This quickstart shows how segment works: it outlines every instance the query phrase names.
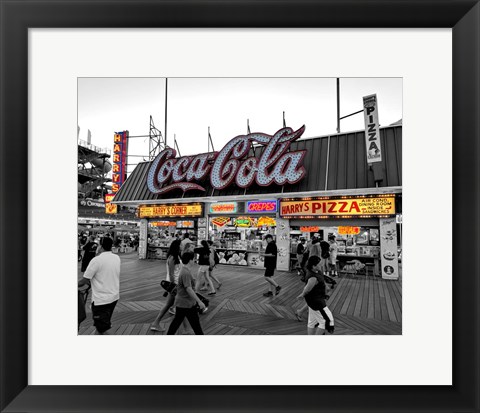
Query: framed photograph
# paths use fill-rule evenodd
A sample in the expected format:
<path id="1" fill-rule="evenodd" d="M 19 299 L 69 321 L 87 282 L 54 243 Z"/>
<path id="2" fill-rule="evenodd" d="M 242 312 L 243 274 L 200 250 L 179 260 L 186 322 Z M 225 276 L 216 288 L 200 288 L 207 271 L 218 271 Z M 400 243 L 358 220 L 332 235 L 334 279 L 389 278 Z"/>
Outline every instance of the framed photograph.
<path id="1" fill-rule="evenodd" d="M 1 228 L 0 411 L 200 411 L 416 411 L 479 412 L 478 273 L 478 209 L 480 6 L 477 1 L 352 1 L 213 3 L 204 1 L 96 2 L 17 2 L 0 0 L 2 12 L 1 63 Z M 353 332 L 361 320 L 353 319 L 337 327 L 345 333 L 315 338 L 303 334 L 261 335 L 162 336 L 123 334 L 100 338 L 76 328 L 76 283 L 81 264 L 75 255 L 78 231 L 95 230 L 105 238 L 105 227 L 87 222 L 90 208 L 105 208 L 106 212 L 118 213 L 114 198 L 77 198 L 77 168 L 73 167 L 77 156 L 79 79 L 126 79 L 131 78 L 185 79 L 402 78 L 401 146 L 381 149 L 370 142 L 355 150 L 379 166 L 382 156 L 399 159 L 397 171 L 369 168 L 372 177 L 395 173 L 403 177 L 400 186 L 402 214 L 385 216 L 390 198 L 377 204 L 380 224 L 370 226 L 367 216 L 352 217 L 348 228 L 339 222 L 323 229 L 320 221 L 329 218 L 326 205 L 323 213 L 302 215 L 300 208 L 337 200 L 356 208 L 357 199 L 342 200 L 343 193 L 304 195 L 300 180 L 291 178 L 299 189 L 292 198 L 268 196 L 277 214 L 256 210 L 283 228 L 281 233 L 266 224 L 263 232 L 276 235 L 286 266 L 295 264 L 297 250 L 290 237 L 337 237 L 339 255 L 344 254 L 341 269 L 356 275 L 395 279 L 402 268 L 402 310 L 388 304 L 389 286 L 373 295 L 396 320 L 398 329 L 388 335 L 358 335 Z M 197 232 L 198 239 L 209 238 L 208 208 L 203 216 L 174 227 L 161 218 L 134 228 L 126 224 L 110 231 L 118 243 L 112 246 L 119 255 L 148 253 L 148 231 L 165 235 L 176 230 Z M 245 199 L 245 193 L 215 199 L 212 213 L 231 220 L 246 215 L 247 201 L 256 203 L 255 208 L 269 208 L 265 199 Z M 244 256 L 241 241 L 255 242 L 251 224 L 227 251 L 246 262 L 224 268 L 237 274 L 253 263 L 254 251 Z M 382 101 L 374 90 L 363 94 L 363 113 L 379 112 L 382 120 Z M 99 98 L 89 103 L 93 113 L 103 117 L 108 110 Z M 119 106 L 129 97 L 119 88 L 107 92 Z M 134 216 L 138 211 L 126 196 L 119 211 Z M 369 317 L 366 308 L 365 321 L 381 329 L 382 318 Z M 183 103 L 185 123 L 193 123 L 194 113 Z M 339 294 L 333 298 L 339 309 L 350 307 Z M 115 131 L 124 146 L 133 133 Z M 189 91 L 199 107 L 204 103 L 191 84 Z M 396 131 L 400 126 L 392 120 L 381 128 Z M 403 237 L 403 250 L 397 251 L 397 237 Z M 206 324 L 219 312 L 204 314 Z M 376 202 L 369 192 L 365 208 Z M 147 291 L 143 305 L 152 306 L 152 302 Z M 326 189 L 330 181 L 319 172 Z"/>

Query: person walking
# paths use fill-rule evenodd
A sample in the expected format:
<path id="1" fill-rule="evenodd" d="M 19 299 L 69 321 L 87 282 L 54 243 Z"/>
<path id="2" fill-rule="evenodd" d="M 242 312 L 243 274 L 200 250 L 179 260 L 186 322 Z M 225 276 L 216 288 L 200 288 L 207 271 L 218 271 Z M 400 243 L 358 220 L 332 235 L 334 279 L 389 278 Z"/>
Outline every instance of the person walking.
<path id="1" fill-rule="evenodd" d="M 209 275 L 212 280 L 217 283 L 217 285 L 216 289 L 219 290 L 222 284 L 219 280 L 213 273 L 213 271 L 216 266 L 219 262 L 219 257 L 215 247 L 212 240 L 209 240 L 208 243 L 211 253 L 210 251 L 210 256 Z"/>
<path id="2" fill-rule="evenodd" d="M 336 238 L 334 234 L 330 234 L 328 238 L 329 238 L 330 250 L 329 269 L 329 273 L 332 277 L 336 277 L 338 276 L 337 267 L 337 263 L 338 245 L 336 242 Z"/>
<path id="3" fill-rule="evenodd" d="M 194 246 L 192 241 L 188 232 L 186 232 L 183 236 L 183 238 L 180 245 L 180 255 L 181 255 L 189 250 Z M 193 245 L 188 245 L 191 244 Z"/>
<path id="4" fill-rule="evenodd" d="M 207 240 L 201 240 L 201 246 L 194 249 L 194 253 L 198 254 L 199 256 L 198 262 L 199 266 L 195 288 L 195 292 L 199 292 L 202 286 L 203 281 L 207 281 L 206 282 L 210 288 L 208 295 L 215 295 L 216 293 L 215 287 L 214 287 L 209 275 L 210 259 L 211 252 Z"/>
<path id="5" fill-rule="evenodd" d="M 320 268 L 322 272 L 324 275 L 325 282 L 331 284 L 331 288 L 335 288 L 336 282 L 333 278 L 329 276 L 330 260 L 330 244 L 327 242 L 322 240 L 319 244 L 320 245 L 321 253 L 320 257 L 321 259 Z"/>
<path id="6" fill-rule="evenodd" d="M 264 255 L 264 262 L 265 272 L 264 277 L 269 287 L 269 291 L 263 294 L 266 297 L 270 297 L 274 296 L 279 293 L 282 287 L 275 281 L 273 279 L 274 274 L 276 267 L 277 256 L 278 252 L 277 247 L 272 235 L 268 234 L 265 238 L 267 245 Z"/>
<path id="7" fill-rule="evenodd" d="M 307 282 L 302 292 L 297 298 L 306 300 L 308 307 L 307 335 L 324 335 L 326 330 L 332 335 L 334 331 L 334 318 L 326 303 L 327 298 L 325 281 L 322 273 L 320 267 L 321 258 L 317 256 L 310 256 L 307 262 L 306 269 L 306 274 Z"/>
<path id="8" fill-rule="evenodd" d="M 81 272 L 85 272 L 91 260 L 95 257 L 97 252 L 98 244 L 95 240 L 95 239 L 94 235 L 90 236 L 88 242 L 83 246 L 84 254 L 82 259 Z"/>
<path id="9" fill-rule="evenodd" d="M 167 269 L 166 280 L 173 283 L 177 284 L 180 264 L 180 245 L 181 241 L 177 238 L 172 241 L 167 252 Z M 155 319 L 152 323 L 150 327 L 151 331 L 159 332 L 163 332 L 165 330 L 160 326 L 160 322 L 165 315 L 169 312 L 173 315 L 176 313 L 173 307 L 175 296 L 172 292 L 166 292 L 167 296 L 167 300 L 165 304 L 160 311 Z"/>
<path id="10" fill-rule="evenodd" d="M 104 237 L 100 242 L 99 255 L 91 260 L 82 278 L 78 283 L 79 288 L 85 285 L 91 285 L 92 295 L 92 302 L 91 306 L 94 325 L 96 329 L 96 333 L 100 335 L 107 335 L 111 327 L 111 318 L 120 295 L 120 273 L 121 261 L 118 255 L 112 253 L 113 240 L 108 237 Z"/>
<path id="11" fill-rule="evenodd" d="M 183 265 L 180 271 L 175 300 L 176 313 L 171 323 L 167 332 L 167 335 L 174 335 L 177 331 L 184 319 L 186 318 L 196 335 L 203 335 L 198 313 L 197 306 L 203 311 L 206 307 L 194 291 L 195 283 L 191 273 L 193 266 L 193 262 L 194 254 L 190 252 L 186 252 L 181 257 L 181 261 Z"/>
<path id="12" fill-rule="evenodd" d="M 301 273 L 302 263 L 303 259 L 303 255 L 305 251 L 305 245 L 306 241 L 305 238 L 301 237 L 297 245 L 296 251 L 297 263 L 296 267 L 297 269 L 297 273 L 300 277 Z"/>
<path id="13" fill-rule="evenodd" d="M 174 239 L 171 243 L 167 252 L 167 271 L 166 280 L 171 282 L 175 282 L 175 272 L 180 264 L 180 253 L 181 241 L 178 239 Z"/>

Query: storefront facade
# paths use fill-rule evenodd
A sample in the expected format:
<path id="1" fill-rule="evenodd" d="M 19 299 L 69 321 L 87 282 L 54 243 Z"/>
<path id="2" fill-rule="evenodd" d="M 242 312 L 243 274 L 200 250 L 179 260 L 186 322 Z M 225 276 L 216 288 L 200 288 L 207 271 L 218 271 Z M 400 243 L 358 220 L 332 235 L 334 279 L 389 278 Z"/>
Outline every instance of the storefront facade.
<path id="1" fill-rule="evenodd" d="M 190 231 L 197 241 L 208 239 L 214 241 L 224 264 L 249 266 L 263 268 L 264 237 L 268 233 L 274 235 L 278 248 L 277 269 L 288 270 L 291 266 L 294 246 L 300 236 L 310 237 L 316 233 L 326 240 L 331 233 L 337 236 L 340 260 L 373 264 L 373 271 L 385 278 L 397 278 L 399 242 L 397 221 L 401 218 L 401 158 L 402 126 L 380 128 L 381 160 L 372 165 L 367 162 L 367 150 L 364 131 L 298 140 L 306 129 L 283 128 L 273 135 L 257 134 L 241 135 L 233 139 L 219 152 L 176 158 L 174 149 L 167 148 L 158 155 L 154 161 L 139 164 L 117 193 L 113 201 L 119 205 L 136 206 L 141 223 L 139 257 L 146 258 L 149 231 L 164 225 L 169 233 Z M 178 227 L 179 221 L 190 221 L 189 228 Z"/>

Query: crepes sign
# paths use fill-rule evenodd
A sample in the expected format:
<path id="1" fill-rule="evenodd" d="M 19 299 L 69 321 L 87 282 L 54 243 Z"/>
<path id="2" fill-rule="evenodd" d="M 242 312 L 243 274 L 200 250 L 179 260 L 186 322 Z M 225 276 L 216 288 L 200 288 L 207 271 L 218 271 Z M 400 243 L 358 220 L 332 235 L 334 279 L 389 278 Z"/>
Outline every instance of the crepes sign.
<path id="1" fill-rule="evenodd" d="M 202 182 L 209 178 L 212 187 L 218 190 L 226 188 L 233 183 L 242 188 L 247 188 L 255 182 L 261 186 L 293 184 L 301 180 L 307 172 L 302 164 L 306 150 L 289 151 L 290 144 L 301 137 L 305 130 L 305 125 L 296 131 L 288 127 L 282 128 L 273 135 L 269 135 L 262 133 L 253 133 L 238 136 L 229 141 L 220 151 L 176 158 L 176 151 L 171 148 L 167 148 L 160 152 L 151 164 L 147 176 L 147 187 L 153 194 L 162 194 L 175 189 L 180 189 L 184 192 L 191 190 L 206 191 Z M 260 157 L 249 156 L 253 143 L 257 143 L 264 147 Z"/>

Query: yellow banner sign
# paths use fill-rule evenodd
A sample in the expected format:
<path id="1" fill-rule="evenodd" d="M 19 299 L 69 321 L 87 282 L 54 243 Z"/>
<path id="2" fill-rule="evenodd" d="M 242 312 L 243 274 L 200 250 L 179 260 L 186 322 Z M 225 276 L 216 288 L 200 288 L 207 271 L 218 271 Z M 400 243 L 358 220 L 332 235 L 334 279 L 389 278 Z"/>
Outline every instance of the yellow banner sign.
<path id="1" fill-rule="evenodd" d="M 195 216 L 203 216 L 203 204 L 184 204 L 182 205 L 165 205 L 143 206 L 139 207 L 138 215 L 140 218 L 159 217 L 172 217 Z"/>
<path id="2" fill-rule="evenodd" d="M 334 199 L 280 200 L 280 214 L 283 218 L 306 217 L 342 217 L 363 216 L 367 217 L 395 215 L 395 196 L 388 196 L 386 197 L 376 197 L 354 198 L 342 199 L 344 198 Z"/>
<path id="3" fill-rule="evenodd" d="M 115 204 L 114 204 L 109 203 L 105 204 L 105 210 L 106 214 L 116 214 L 117 212 L 117 205 Z"/>

